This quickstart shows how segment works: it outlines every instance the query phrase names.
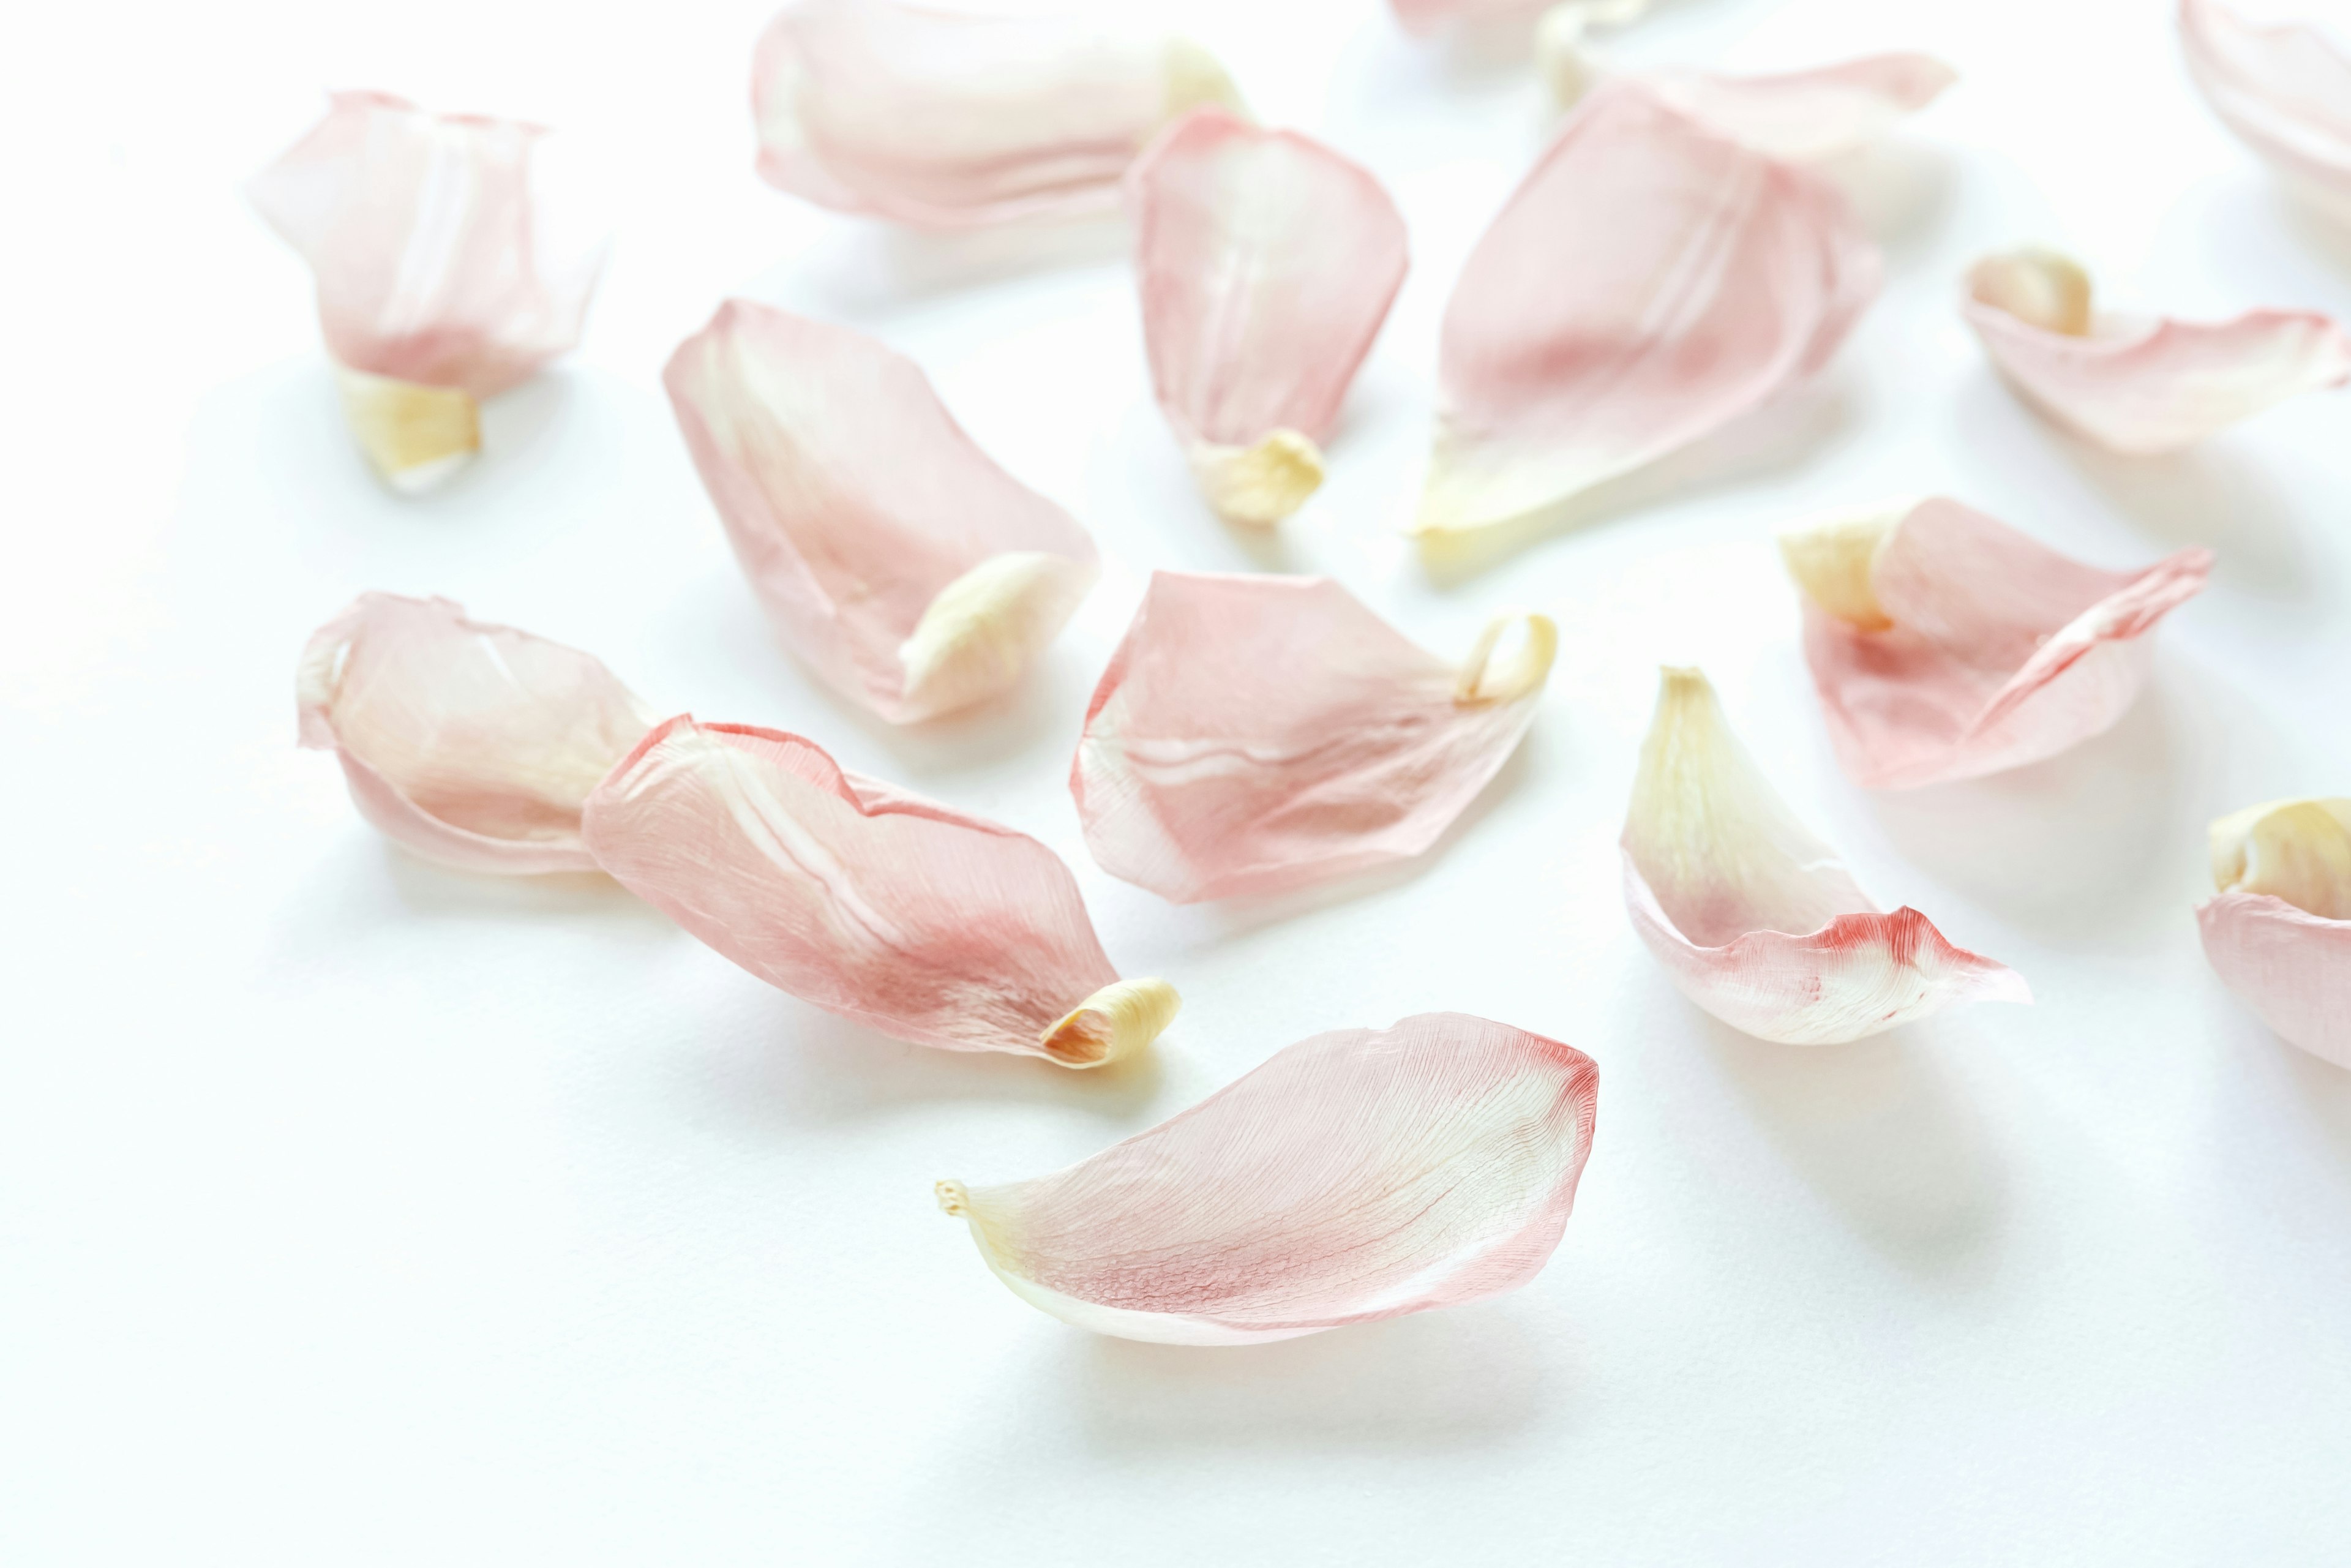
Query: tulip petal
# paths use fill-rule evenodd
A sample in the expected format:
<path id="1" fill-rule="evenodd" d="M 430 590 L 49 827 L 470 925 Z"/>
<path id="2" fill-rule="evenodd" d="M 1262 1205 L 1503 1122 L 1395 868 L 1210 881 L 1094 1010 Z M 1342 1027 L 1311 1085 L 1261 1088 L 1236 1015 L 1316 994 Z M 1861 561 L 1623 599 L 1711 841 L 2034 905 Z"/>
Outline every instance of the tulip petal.
<path id="1" fill-rule="evenodd" d="M 1499 616 L 1462 669 L 1420 650 L 1329 579 L 1178 573 L 1159 571 L 1094 694 L 1070 779 L 1090 850 L 1105 871 L 1179 903 L 1297 890 L 1426 852 L 1493 778 L 1531 724 L 1555 647 L 1556 629 L 1541 615 Z M 1499 659 L 1502 632 L 1515 624 L 1524 632 Z"/>
<path id="2" fill-rule="evenodd" d="M 2351 61 L 2317 28 L 2303 23 L 2264 26 L 2249 24 L 2220 0 L 2181 0 L 2179 21 L 2185 56 L 2191 78 L 2220 120 L 2303 196 L 2340 217 L 2351 218 Z"/>
<path id="3" fill-rule="evenodd" d="M 580 813 L 589 794 L 650 727 L 653 717 L 600 662 L 580 652 L 505 626 L 471 621 L 455 602 L 369 592 L 311 637 L 297 675 L 301 744 L 335 751 L 360 814 L 385 835 L 428 858 L 473 872 L 529 873 L 597 869 L 580 837 Z"/>
<path id="4" fill-rule="evenodd" d="M 1761 156 L 1674 108 L 1637 81 L 1604 83 L 1574 112 L 1476 247 L 1447 307 L 1440 353 L 1441 404 L 1435 449 L 1415 531 L 1442 534 L 1510 521 L 1653 461 L 1749 412 L 1824 364 L 1876 291 L 1880 261 L 1841 194 L 1816 175 Z"/>
<path id="5" fill-rule="evenodd" d="M 2091 311 L 2088 278 L 2074 263 L 2051 252 L 2027 251 L 1985 258 L 1970 274 L 1964 312 L 1996 369 L 2022 398 L 2061 424 L 2117 452 L 2145 455 L 2176 451 L 2299 392 L 2342 385 L 2351 379 L 2351 337 L 2327 317 L 2311 312 L 2253 310 L 2219 324 L 2099 316 Z"/>
<path id="6" fill-rule="evenodd" d="M 2207 957 L 2225 984 L 2283 1039 L 2328 1061 L 2351 1070 L 2351 799 L 2270 801 L 2213 822 L 2210 841 L 2217 895 L 2196 912 Z"/>
<path id="7" fill-rule="evenodd" d="M 1008 689 L 1058 632 L 1099 573 L 1095 547 L 1073 517 L 1004 473 L 970 441 L 913 363 L 859 333 L 733 299 L 671 358 L 664 378 L 678 421 L 735 550 L 780 639 L 837 689 L 897 724 L 952 712 Z"/>
<path id="8" fill-rule="evenodd" d="M 1320 444 L 1336 420 L 1342 400 L 1385 318 L 1407 266 L 1405 222 L 1371 173 L 1303 135 L 1263 131 L 1223 110 L 1204 107 L 1168 129 L 1127 174 L 1128 204 L 1134 220 L 1139 291 L 1155 392 L 1213 506 L 1229 521 L 1265 526 L 1290 515 L 1321 480 Z"/>
<path id="9" fill-rule="evenodd" d="M 1200 103 L 1238 103 L 1223 68 L 1195 43 L 1075 11 L 1061 16 L 983 15 L 883 0 L 797 0 L 775 17 L 758 45 L 752 86 L 761 176 L 775 186 L 828 207 L 942 229 L 1113 207 L 1123 172 L 1163 125 Z"/>
<path id="10" fill-rule="evenodd" d="M 1047 847 L 1028 836 L 841 768 L 815 744 L 786 733 L 675 717 L 654 728 L 588 800 L 584 839 L 599 865 L 729 960 L 802 999 L 904 1040 L 955 1051 L 998 1051 L 1044 1057 L 1069 1067 L 1093 1067 L 1142 1048 L 1174 1017 L 1176 995 L 1163 981 L 1122 981 L 1102 952 L 1070 871 Z"/>
<path id="11" fill-rule="evenodd" d="M 1548 26 L 1557 18 L 1572 18 L 1575 26 L 1624 26 L 1637 19 L 1647 11 L 1652 0 L 1390 0 L 1392 10 L 1406 32 L 1424 36 L 1451 23 L 1473 23 L 1542 12 Z"/>
<path id="12" fill-rule="evenodd" d="M 1807 523 L 1782 533 L 1782 549 L 1803 594 L 1804 647 L 1841 766 L 1864 788 L 1904 788 L 1998 772 L 2053 756 L 2112 727 L 2138 695 L 2152 656 L 2146 636 L 2169 611 L 2202 590 L 2212 561 L 2210 551 L 2190 548 L 2137 573 L 2106 573 L 2068 559 L 1992 518 L 1949 500 L 1936 499 Z"/>
<path id="13" fill-rule="evenodd" d="M 1645 745 L 1622 842 L 1627 906 L 1635 930 L 1687 998 L 1722 1020 L 1757 1037 L 1787 1043 L 1833 1043 L 1857 1039 L 1970 1000 L 2031 1001 L 2022 977 L 1992 960 L 1954 946 L 1915 908 L 1883 914 L 1858 888 L 1834 852 L 1794 819 L 1724 721 L 1710 685 L 1698 670 L 1665 670 L 1655 720 Z"/>
<path id="14" fill-rule="evenodd" d="M 1470 1016 L 1441 1012 L 1405 1019 L 1386 1030 L 1350 1030 L 1317 1035 L 1277 1052 L 1262 1065 L 1175 1118 L 1057 1174 L 991 1188 L 938 1183 L 940 1207 L 967 1220 L 987 1264 L 1019 1297 L 1073 1325 L 1123 1338 L 1186 1344 L 1234 1344 L 1273 1340 L 1473 1301 L 1522 1287 L 1558 1246 L 1592 1140 L 1598 1071 L 1591 1057 L 1552 1040 Z"/>

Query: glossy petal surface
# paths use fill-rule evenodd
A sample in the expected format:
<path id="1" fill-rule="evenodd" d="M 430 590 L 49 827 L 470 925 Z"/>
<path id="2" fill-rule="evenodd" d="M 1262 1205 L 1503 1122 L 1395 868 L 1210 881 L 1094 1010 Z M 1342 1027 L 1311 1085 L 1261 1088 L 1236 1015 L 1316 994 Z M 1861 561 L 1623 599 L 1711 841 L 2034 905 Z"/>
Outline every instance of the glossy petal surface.
<path id="1" fill-rule="evenodd" d="M 2316 27 L 2301 22 L 2269 26 L 2251 25 L 2221 0 L 2180 0 L 2179 27 L 2190 76 L 2222 122 L 2304 196 L 2339 217 L 2351 217 L 2351 60 Z"/>

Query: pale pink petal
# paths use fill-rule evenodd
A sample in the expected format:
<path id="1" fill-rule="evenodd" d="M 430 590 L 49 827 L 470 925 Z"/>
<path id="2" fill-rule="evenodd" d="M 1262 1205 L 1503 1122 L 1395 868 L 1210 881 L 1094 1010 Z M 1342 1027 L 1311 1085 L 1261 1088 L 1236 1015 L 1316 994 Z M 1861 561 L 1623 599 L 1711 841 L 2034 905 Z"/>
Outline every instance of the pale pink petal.
<path id="1" fill-rule="evenodd" d="M 1868 788 L 1904 788 L 1998 772 L 2051 757 L 2112 727 L 2137 696 L 2152 659 L 2147 634 L 2168 612 L 2202 590 L 2212 561 L 2210 550 L 2187 549 L 2138 573 L 2107 573 L 2068 559 L 1991 517 L 1949 500 L 1933 499 L 1867 515 L 1826 520 L 1783 532 L 1781 544 L 1802 592 L 1805 649 L 1839 760 L 1853 781 Z M 1839 593 L 1839 571 L 1858 572 L 1857 592 Z"/>
<path id="2" fill-rule="evenodd" d="M 1823 365 L 1877 289 L 1879 259 L 1841 194 L 1816 175 L 1760 155 L 1672 107 L 1637 82 L 1604 83 L 1572 116 L 1475 249 L 1447 306 L 1440 351 L 1442 394 L 1437 439 L 1416 529 L 1426 534 L 1469 529 L 1532 513 L 1673 451 L 1744 414 Z"/>
<path id="3" fill-rule="evenodd" d="M 2342 385 L 2351 378 L 2351 337 L 2327 317 L 2313 312 L 2254 310 L 2218 324 L 2099 315 L 2090 310 L 2088 281 L 2074 264 L 2049 252 L 2023 252 L 1987 258 L 1972 271 L 1963 310 L 1996 368 L 2017 393 L 2059 423 L 2120 453 L 2154 454 L 2179 449 L 2299 392 Z"/>
<path id="4" fill-rule="evenodd" d="M 1391 9 L 1407 32 L 1424 36 L 1451 23 L 1476 23 L 1545 13 L 1547 16 L 1573 16 L 1578 26 L 1622 26 L 1641 17 L 1652 0 L 1390 0 Z"/>
<path id="5" fill-rule="evenodd" d="M 1541 615 L 1499 616 L 1465 666 L 1453 666 L 1416 647 L 1329 579 L 1158 573 L 1094 695 L 1070 778 L 1090 850 L 1104 870 L 1179 903 L 1298 889 L 1426 852 L 1500 768 L 1531 725 L 1556 644 L 1553 625 Z M 1515 625 L 1524 635 L 1506 649 L 1501 635 Z"/>
<path id="6" fill-rule="evenodd" d="M 2180 0 L 2179 26 L 2189 74 L 2223 123 L 2308 199 L 2340 216 L 2351 217 L 2351 60 L 2312 25 L 2262 26 L 2250 25 L 2220 0 Z"/>
<path id="7" fill-rule="evenodd" d="M 941 1207 L 966 1219 L 987 1265 L 1024 1301 L 1080 1327 L 1124 1338 L 1186 1344 L 1234 1344 L 1279 1339 L 1490 1297 L 1527 1284 L 1557 1248 L 1589 1149 L 1596 1113 L 1597 1065 L 1583 1052 L 1530 1032 L 1459 1013 L 1409 1017 L 1386 1030 L 1334 1030 L 1295 1043 L 1188 1111 L 1061 1173 L 991 1188 L 938 1183 Z"/>
<path id="8" fill-rule="evenodd" d="M 726 302 L 705 329 L 679 346 L 664 374 L 675 415 L 736 552 L 780 639 L 839 690 L 893 722 L 911 723 L 967 706 L 1008 689 L 1056 634 L 1097 577 L 1099 558 L 1088 535 L 1064 510 L 1008 476 L 971 442 L 912 362 L 856 332 L 737 299 Z"/>
<path id="9" fill-rule="evenodd" d="M 1008 1051 L 1086 1068 L 1139 1049 L 1174 1017 L 1176 994 L 1161 981 L 1121 981 L 1103 953 L 1068 867 L 1037 840 L 841 768 L 816 745 L 790 734 L 676 717 L 659 726 L 592 794 L 585 812 L 585 839 L 599 865 L 727 958 L 796 997 L 904 1040 L 956 1051 Z"/>
<path id="10" fill-rule="evenodd" d="M 455 603 L 370 592 L 313 635 L 297 674 L 299 735 L 303 746 L 335 751 L 360 814 L 389 837 L 428 858 L 471 871 L 519 873 L 594 870 L 580 834 L 580 810 L 590 791 L 646 732 L 653 717 L 600 662 L 576 650 L 505 626 L 471 621 Z"/>
<path id="11" fill-rule="evenodd" d="M 1170 128 L 1130 171 L 1128 181 L 1145 339 L 1159 403 L 1182 441 L 1204 492 L 1219 514 L 1236 522 L 1267 525 L 1290 514 L 1321 481 L 1322 443 L 1400 286 L 1407 266 L 1405 226 L 1394 204 L 1370 173 L 1321 144 L 1293 132 L 1264 131 L 1222 109 L 1204 107 Z"/>
<path id="12" fill-rule="evenodd" d="M 1858 150 L 1881 140 L 1904 118 L 1928 105 L 1958 78 L 1955 70 L 1933 57 L 1911 52 L 1867 56 L 1799 71 L 1748 76 L 1685 71 L 1642 72 L 1636 78 L 1674 107 L 1764 155 L 1792 162 L 1822 162 Z M 1541 62 L 1555 99 L 1567 107 L 1578 102 L 1605 74 L 1582 49 L 1582 29 L 1570 10 L 1548 17 L 1541 40 Z"/>
<path id="13" fill-rule="evenodd" d="M 1655 721 L 1646 738 L 1623 839 L 1626 903 L 1635 929 L 1686 997 L 1723 1021 L 1765 1040 L 1802 1044 L 1848 1041 L 1971 1000 L 2031 1001 L 2024 980 L 2002 965 L 1950 945 L 1915 908 L 1883 914 L 1858 888 L 1835 855 L 1791 814 L 1726 724 L 1709 683 L 1695 669 L 1665 671 Z"/>
<path id="14" fill-rule="evenodd" d="M 1052 15 L 987 15 L 883 0 L 797 0 L 777 16 L 759 42 L 752 86 L 761 176 L 776 186 L 826 206 L 939 228 L 1113 207 L 1123 172 L 1163 125 L 1196 104 L 1238 102 L 1222 67 L 1189 40 L 1136 27 L 1099 8 Z"/>
<path id="15" fill-rule="evenodd" d="M 2274 801 L 2215 821 L 2210 832 L 2217 896 L 2199 907 L 2198 916 L 2207 956 L 2226 985 L 2287 1040 L 2336 1065 L 2351 1070 L 2351 799 Z"/>

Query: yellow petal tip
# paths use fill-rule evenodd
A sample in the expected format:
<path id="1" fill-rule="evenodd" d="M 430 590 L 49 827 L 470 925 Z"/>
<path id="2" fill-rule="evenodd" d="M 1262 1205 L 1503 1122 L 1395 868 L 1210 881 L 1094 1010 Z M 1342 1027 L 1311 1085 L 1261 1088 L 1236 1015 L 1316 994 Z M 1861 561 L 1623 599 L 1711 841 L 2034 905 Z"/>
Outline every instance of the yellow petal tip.
<path id="1" fill-rule="evenodd" d="M 1045 1055 L 1062 1065 L 1080 1068 L 1099 1066 L 1128 1056 L 1146 1046 L 1168 1026 L 1180 1008 L 1180 997 L 1174 988 L 1163 980 L 1149 977 L 1117 981 L 1101 988 L 1040 1036 L 1040 1045 Z"/>

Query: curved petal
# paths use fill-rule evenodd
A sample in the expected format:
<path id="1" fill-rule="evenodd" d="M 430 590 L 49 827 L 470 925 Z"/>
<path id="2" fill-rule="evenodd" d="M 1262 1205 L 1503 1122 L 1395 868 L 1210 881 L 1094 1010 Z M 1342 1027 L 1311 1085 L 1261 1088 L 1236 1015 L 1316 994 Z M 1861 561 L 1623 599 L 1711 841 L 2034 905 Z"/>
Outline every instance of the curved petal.
<path id="1" fill-rule="evenodd" d="M 1236 90 L 1217 61 L 1190 41 L 1104 20 L 1096 13 L 990 16 L 883 0 L 797 0 L 775 17 L 758 44 L 752 86 L 761 176 L 773 185 L 826 206 L 939 228 L 1112 207 L 1124 170 L 1163 125 L 1198 103 L 1238 104 Z"/>
<path id="2" fill-rule="evenodd" d="M 1146 1045 L 1175 1015 L 1176 993 L 1159 980 L 1122 981 L 1102 952 L 1068 867 L 1037 840 L 841 768 L 815 744 L 786 733 L 678 717 L 657 727 L 590 796 L 584 816 L 586 843 L 600 866 L 725 956 L 783 990 L 895 1038 L 943 1049 L 1029 1053 L 1071 1067 L 1092 1067 Z"/>
<path id="3" fill-rule="evenodd" d="M 1645 743 L 1622 843 L 1627 906 L 1635 929 L 1686 997 L 1725 1022 L 1766 1040 L 1802 1044 L 1849 1041 L 1970 1000 L 2030 1001 L 2024 980 L 2002 965 L 1950 945 L 1923 915 L 1907 907 L 1886 915 L 1862 893 L 1831 850 L 1794 819 L 1727 726 L 1709 684 L 1698 670 L 1665 670 L 1655 720 Z"/>
<path id="4" fill-rule="evenodd" d="M 2299 392 L 2342 385 L 2351 378 L 2351 337 L 2326 317 L 2312 312 L 2254 310 L 2219 324 L 2095 317 L 2091 310 L 2089 281 L 2075 264 L 2053 253 L 2030 251 L 1986 258 L 1971 272 L 1964 311 L 1995 367 L 2018 394 L 2054 421 L 2119 453 L 2153 454 L 2179 449 Z"/>
<path id="5" fill-rule="evenodd" d="M 1009 688 L 1056 634 L 1097 577 L 1099 558 L 1086 532 L 1065 511 L 1008 476 L 972 443 L 913 363 L 861 334 L 737 299 L 726 302 L 705 329 L 679 346 L 664 375 L 678 422 L 736 552 L 780 639 L 835 687 L 894 723 L 914 722 L 964 707 Z"/>
<path id="6" fill-rule="evenodd" d="M 2220 0 L 2180 0 L 2179 28 L 2189 75 L 2222 122 L 2308 199 L 2343 217 L 2351 217 L 2351 61 L 2314 26 L 2303 24 L 2262 26 L 2248 24 Z"/>
<path id="7" fill-rule="evenodd" d="M 1456 668 L 1417 648 L 1329 579 L 1158 572 L 1094 694 L 1070 779 L 1090 850 L 1104 870 L 1178 903 L 1296 890 L 1427 851 L 1500 768 L 1531 725 L 1556 645 L 1553 625 L 1539 614 L 1499 617 L 1466 667 Z M 1499 660 L 1500 633 L 1515 623 L 1525 632 Z"/>
<path id="8" fill-rule="evenodd" d="M 301 745 L 335 751 L 360 814 L 385 835 L 428 858 L 473 872 L 523 873 L 595 870 L 580 835 L 580 810 L 590 791 L 651 727 L 653 717 L 601 663 L 580 652 L 505 626 L 472 621 L 452 601 L 368 593 L 312 636 L 298 671 L 298 710 Z"/>
<path id="9" fill-rule="evenodd" d="M 1539 1272 L 1559 1242 L 1592 1141 L 1598 1070 L 1589 1056 L 1552 1040 L 1471 1016 L 1441 1012 L 1405 1019 L 1386 1030 L 1339 1030 L 1304 1040 L 1175 1118 L 1057 1174 L 991 1188 L 938 1183 L 940 1207 L 967 1221 L 986 1261 L 1016 1295 L 1077 1326 L 1124 1338 L 1187 1344 L 1232 1344 L 1271 1340 L 1468 1301 L 1518 1289 Z"/>
<path id="10" fill-rule="evenodd" d="M 2287 1040 L 2341 1067 L 2351 1068 L 2351 799 L 2323 799 L 2267 802 L 2219 820 L 2210 826 L 2210 845 L 2217 896 L 2197 909 L 2207 957 L 2226 985 Z"/>
<path id="11" fill-rule="evenodd" d="M 1635 81 L 1606 82 L 1575 111 L 1476 247 L 1447 306 L 1440 352 L 1442 398 L 1435 446 L 1416 532 L 1444 533 L 1511 520 L 1642 465 L 1723 425 L 1824 364 L 1877 289 L 1879 259 L 1842 196 L 1817 176 L 1759 155 L 1677 110 Z"/>
<path id="12" fill-rule="evenodd" d="M 1212 505 L 1230 521 L 1268 526 L 1289 515 L 1321 481 L 1321 450 L 1350 383 L 1380 329 L 1407 267 L 1403 217 L 1372 174 L 1319 143 L 1292 132 L 1264 131 L 1223 110 L 1205 107 L 1169 128 L 1127 174 L 1145 338 L 1157 397 Z"/>
<path id="13" fill-rule="evenodd" d="M 2052 756 L 2109 728 L 2138 696 L 2151 656 L 2146 636 L 2168 612 L 2202 590 L 2212 561 L 2210 550 L 2187 549 L 2138 573 L 2103 572 L 2070 560 L 1991 517 L 1948 499 L 1932 499 L 1866 514 L 1827 518 L 1782 531 L 1781 549 L 1803 594 L 1804 647 L 1836 752 L 1847 775 L 1865 788 L 1904 788 L 1998 772 Z"/>

